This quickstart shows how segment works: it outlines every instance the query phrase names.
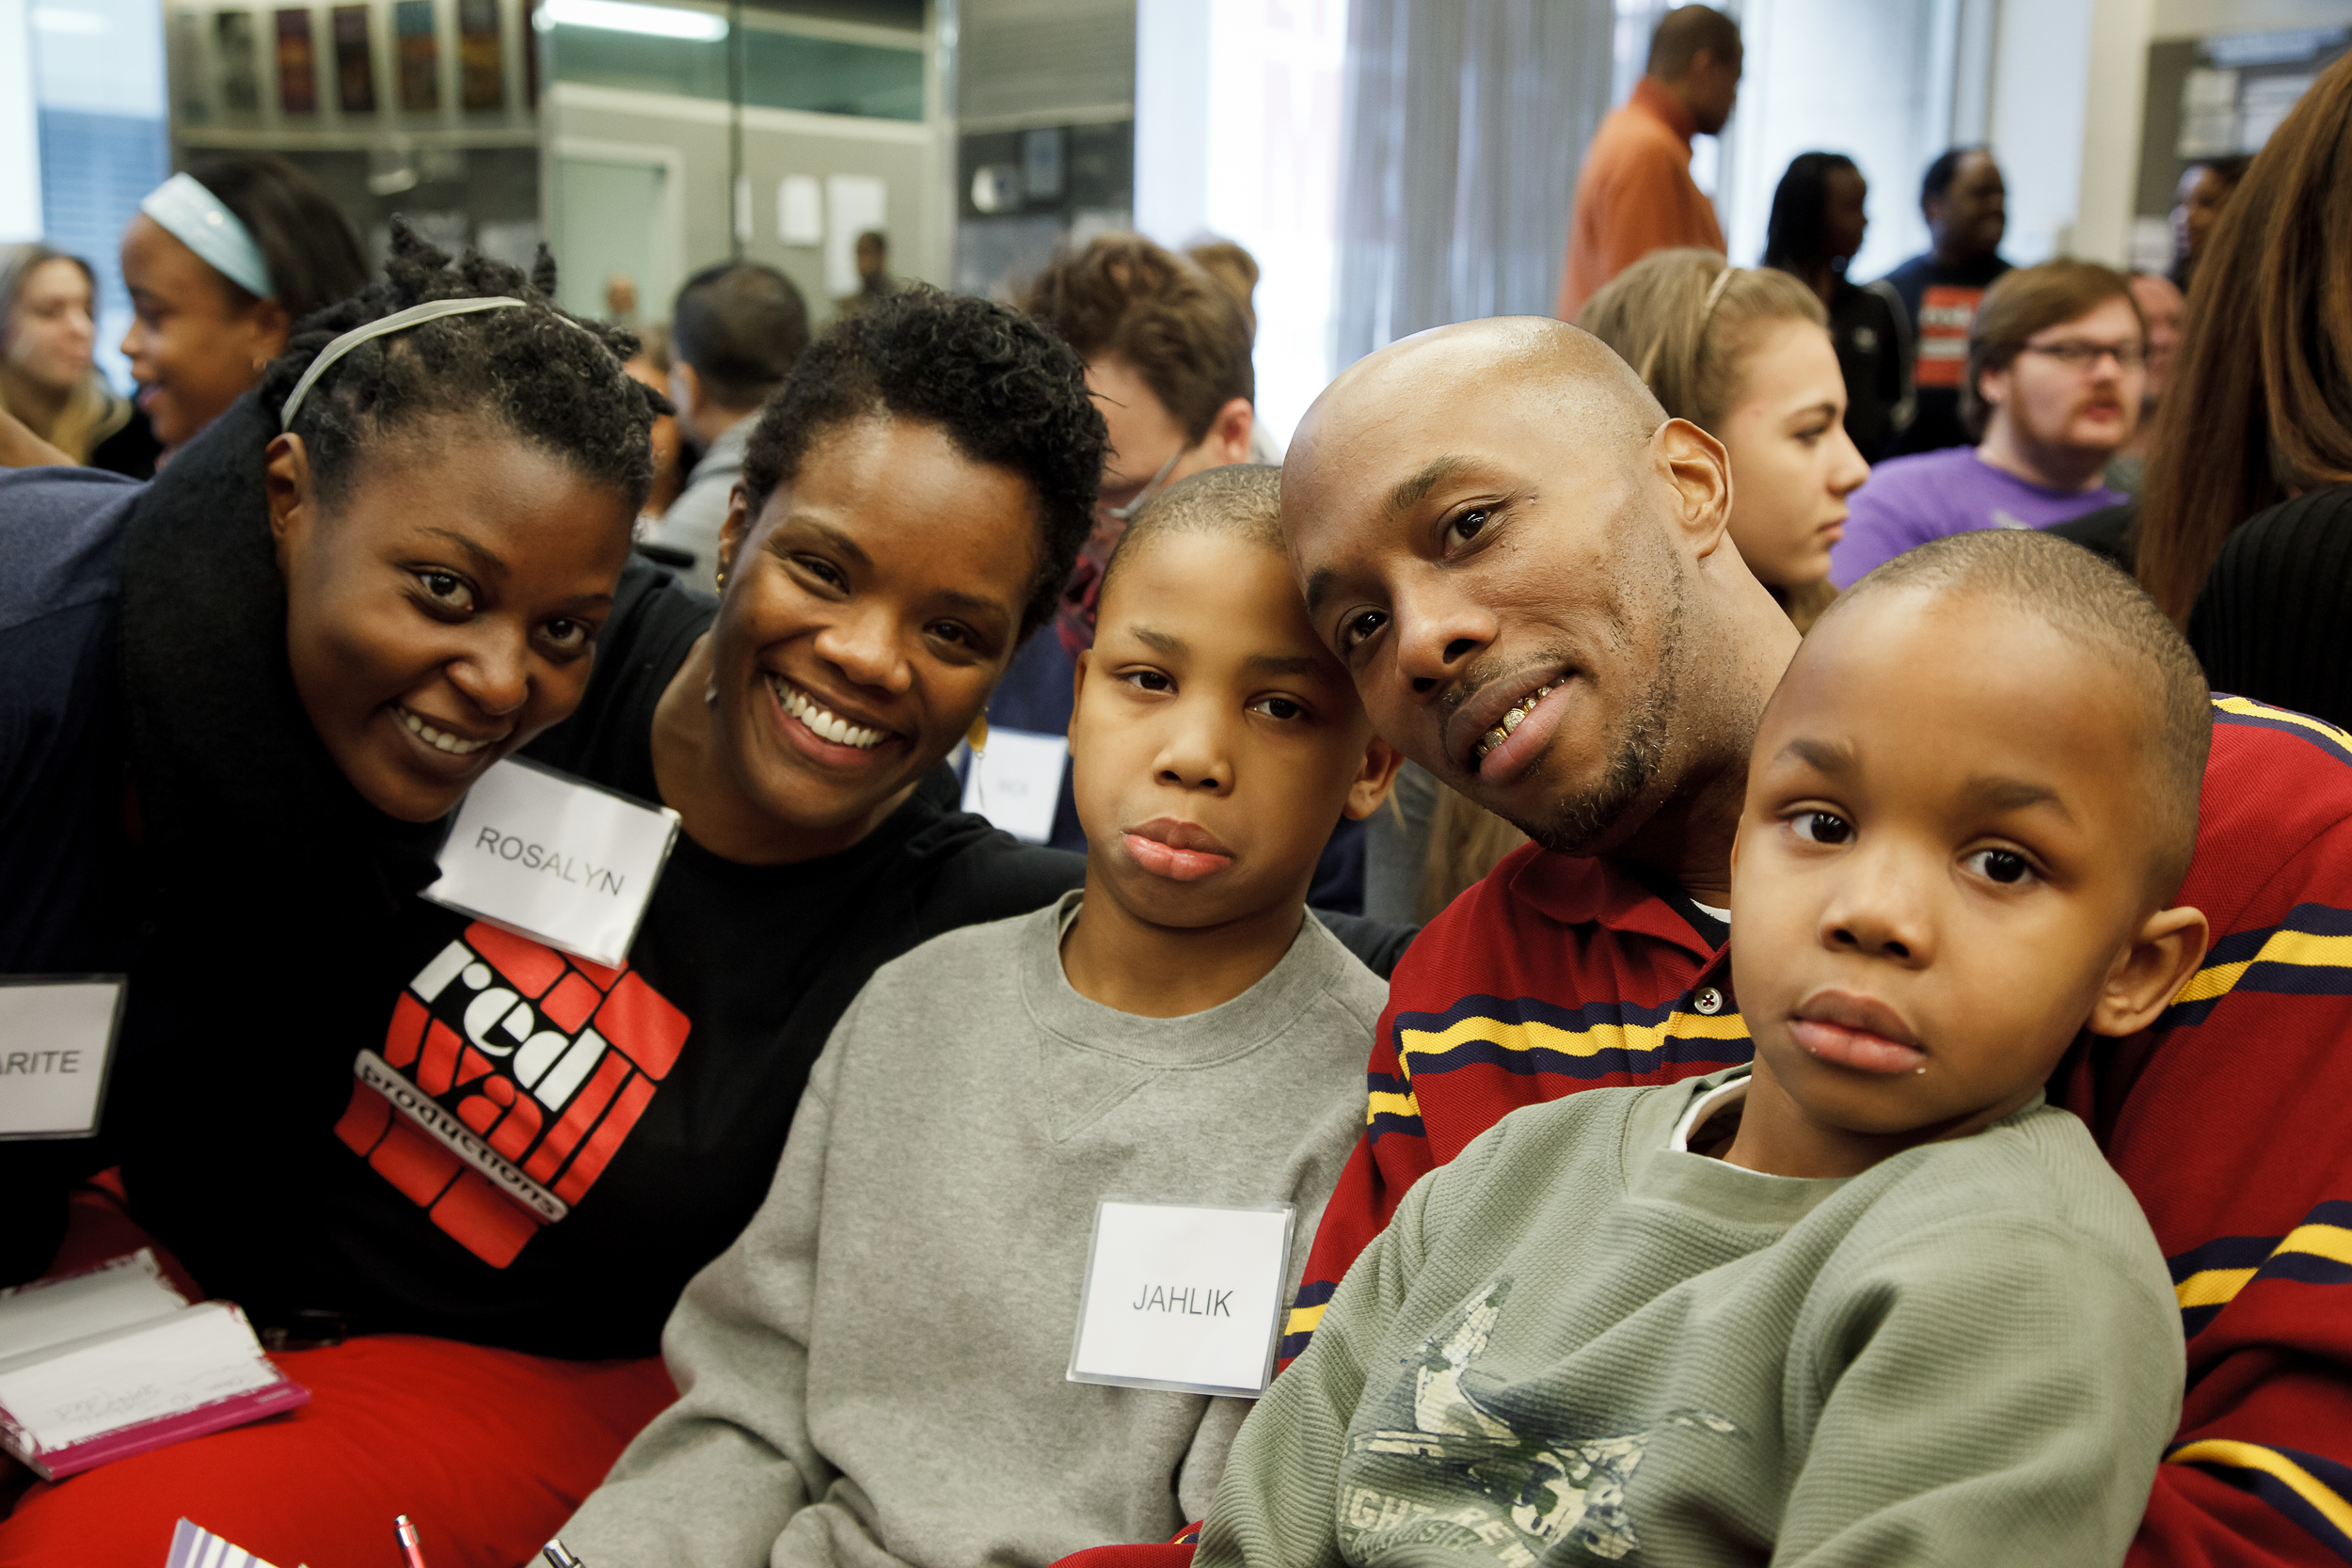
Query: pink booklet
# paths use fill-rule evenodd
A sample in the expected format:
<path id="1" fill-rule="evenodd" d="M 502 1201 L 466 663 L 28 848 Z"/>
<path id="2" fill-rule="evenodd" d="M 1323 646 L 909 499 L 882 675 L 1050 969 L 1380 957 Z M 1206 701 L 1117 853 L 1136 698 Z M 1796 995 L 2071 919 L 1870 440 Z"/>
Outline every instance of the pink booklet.
<path id="1" fill-rule="evenodd" d="M 164 1276 L 151 1250 L 143 1249 L 88 1270 L 0 1292 L 0 1448 L 52 1481 L 119 1459 L 298 1407 L 310 1397 L 268 1360 L 238 1307 L 222 1301 L 191 1305 Z"/>

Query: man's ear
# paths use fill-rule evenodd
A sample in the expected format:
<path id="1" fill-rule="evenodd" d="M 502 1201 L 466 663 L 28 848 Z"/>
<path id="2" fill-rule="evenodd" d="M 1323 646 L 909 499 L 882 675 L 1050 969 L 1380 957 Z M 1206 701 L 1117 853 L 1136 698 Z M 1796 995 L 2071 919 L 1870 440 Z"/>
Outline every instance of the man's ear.
<path id="1" fill-rule="evenodd" d="M 1979 399 L 1989 412 L 2004 404 L 2010 398 L 2011 372 L 2009 368 L 1997 369 L 1988 368 L 1979 372 L 1977 379 L 1977 390 Z"/>
<path id="2" fill-rule="evenodd" d="M 1216 457 L 1216 466 L 1227 466 L 1248 461 L 1254 417 L 1253 407 L 1248 400 L 1237 397 L 1228 401 L 1216 413 L 1203 444 Z"/>
<path id="3" fill-rule="evenodd" d="M 1725 543 L 1732 499 L 1732 487 L 1726 451 L 1715 437 L 1687 420 L 1669 419 L 1651 437 L 1657 460 L 1675 490 L 1678 501 L 1677 532 L 1694 559 L 1705 559 Z"/>
<path id="4" fill-rule="evenodd" d="M 316 502 L 305 443 L 299 436 L 281 434 L 273 438 L 265 450 L 264 488 L 277 564 L 282 577 L 288 575 L 292 556 L 305 542 L 317 522 Z"/>
<path id="5" fill-rule="evenodd" d="M 1351 784 L 1343 808 L 1343 815 L 1350 820 L 1361 820 L 1369 816 L 1388 798 L 1405 758 L 1402 753 L 1375 734 L 1367 743 L 1359 773 Z"/>
<path id="6" fill-rule="evenodd" d="M 2202 912 L 2193 908 L 2180 907 L 2156 911 L 2144 922 L 2116 959 L 2102 985 L 2087 1027 L 2095 1035 L 2126 1037 L 2149 1026 L 2196 974 L 2209 944 L 2209 925 Z"/>
<path id="7" fill-rule="evenodd" d="M 699 376 L 692 366 L 679 358 L 673 362 L 671 373 L 677 395 L 675 399 L 679 416 L 690 416 L 704 405 L 705 392 Z"/>
<path id="8" fill-rule="evenodd" d="M 727 515 L 720 531 L 717 549 L 716 575 L 722 582 L 735 576 L 735 562 L 751 531 L 754 519 L 749 499 L 743 484 L 739 481 L 732 488 Z"/>

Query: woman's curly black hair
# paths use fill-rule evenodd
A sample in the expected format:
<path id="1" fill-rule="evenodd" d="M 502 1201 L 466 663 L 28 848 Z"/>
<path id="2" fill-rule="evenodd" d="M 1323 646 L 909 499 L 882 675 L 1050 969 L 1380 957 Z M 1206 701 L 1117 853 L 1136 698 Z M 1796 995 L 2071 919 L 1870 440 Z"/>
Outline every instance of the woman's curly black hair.
<path id="1" fill-rule="evenodd" d="M 1083 362 L 1051 329 L 1016 310 L 976 297 L 914 286 L 874 301 L 824 331 L 796 361 L 784 386 L 769 400 L 747 444 L 741 479 L 755 516 L 775 490 L 794 478 L 806 453 L 825 432 L 857 419 L 882 416 L 936 424 L 969 460 L 1009 469 L 1027 482 L 1036 495 L 1041 558 L 1023 615 L 1022 637 L 1047 622 L 1092 523 L 1092 510 L 1102 473 L 1107 429 L 1087 388 Z"/>
<path id="2" fill-rule="evenodd" d="M 262 382 L 261 403 L 275 414 L 318 353 L 340 334 L 418 304 L 441 299 L 506 296 L 523 301 L 529 309 L 489 310 L 435 320 L 363 342 L 334 364 L 306 396 L 291 430 L 304 440 L 316 490 L 330 506 L 352 481 L 358 454 L 370 441 L 420 420 L 449 415 L 503 431 L 548 450 L 584 478 L 627 493 L 632 511 L 643 504 L 651 483 L 650 426 L 669 402 L 625 373 L 623 363 L 638 346 L 632 334 L 564 313 L 554 305 L 555 265 L 544 247 L 530 277 L 512 265 L 471 253 L 456 263 L 395 217 L 385 278 L 304 319 Z"/>

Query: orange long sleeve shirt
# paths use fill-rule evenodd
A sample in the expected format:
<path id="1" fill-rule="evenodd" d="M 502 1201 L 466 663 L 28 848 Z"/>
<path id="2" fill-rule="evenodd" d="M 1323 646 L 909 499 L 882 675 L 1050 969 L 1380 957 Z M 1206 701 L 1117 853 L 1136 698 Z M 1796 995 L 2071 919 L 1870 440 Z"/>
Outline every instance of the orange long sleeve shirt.
<path id="1" fill-rule="evenodd" d="M 1697 245 L 1724 253 L 1725 245 L 1713 206 L 1690 177 L 1691 139 L 1696 127 L 1679 103 L 1650 78 L 1638 82 L 1629 101 L 1604 119 L 1588 151 L 1577 190 L 1557 315 L 1572 323 L 1589 299 L 1626 267 L 1653 250 Z"/>

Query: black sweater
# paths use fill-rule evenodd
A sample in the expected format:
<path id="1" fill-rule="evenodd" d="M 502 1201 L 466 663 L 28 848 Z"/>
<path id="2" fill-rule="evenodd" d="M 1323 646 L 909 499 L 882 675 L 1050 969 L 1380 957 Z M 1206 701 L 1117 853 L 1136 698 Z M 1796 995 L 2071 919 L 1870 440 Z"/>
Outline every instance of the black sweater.
<path id="1" fill-rule="evenodd" d="M 2201 593 L 2189 622 L 2188 635 L 2214 689 L 2318 716 L 2339 726 L 2352 726 L 2352 484 L 2312 491 L 2259 514 L 2230 534 Z"/>
<path id="2" fill-rule="evenodd" d="M 839 1016 L 873 970 L 943 930 L 1037 909 L 1083 879 L 1077 859 L 1027 847 L 957 809 L 954 778 L 943 769 L 853 849 L 795 866 L 755 867 L 721 860 L 681 835 L 623 972 L 600 971 L 410 897 L 381 921 L 360 914 L 313 923 L 306 911 L 248 909 L 219 927 L 200 965 L 172 963 L 176 990 L 201 1003 L 176 1010 L 170 1047 L 148 1053 L 122 1154 L 135 1214 L 179 1253 L 208 1291 L 241 1301 L 264 1323 L 326 1311 L 363 1330 L 401 1329 L 572 1356 L 648 1355 L 683 1283 L 746 1224 L 769 1184 L 807 1072 Z M 654 705 L 714 608 L 659 571 L 634 568 L 626 579 L 581 710 L 529 749 L 537 760 L 644 799 L 656 799 L 650 746 Z M 403 1080 L 394 1093 L 431 1102 L 496 1147 L 491 1151 L 568 1203 L 567 1216 L 545 1225 L 355 1077 L 363 1049 Z M 576 1071 L 548 1071 L 533 1093 L 516 1074 L 520 1056 L 470 1052 L 512 1007 L 472 1005 L 501 990 L 531 1008 L 530 1032 L 557 1031 L 585 1053 Z"/>
<path id="3" fill-rule="evenodd" d="M 54 1214 L 59 1177 L 121 1163 L 135 1215 L 216 1295 L 243 1303 L 258 1323 L 304 1329 L 319 1312 L 358 1330 L 405 1330 L 569 1356 L 649 1355 L 683 1283 L 745 1225 L 770 1182 L 808 1069 L 843 1010 L 876 968 L 946 929 L 1037 909 L 1083 879 L 1078 857 L 1024 846 L 957 808 L 953 775 L 937 769 L 886 822 L 848 852 L 795 866 L 741 866 L 681 838 L 622 972 L 583 965 L 421 900 L 442 827 L 403 825 L 371 810 L 335 768 L 305 721 L 283 657 L 284 600 L 262 520 L 257 452 L 267 426 L 247 398 L 189 447 L 135 504 L 122 572 L 120 702 L 146 832 L 144 924 L 132 962 L 131 1006 L 99 1139 L 0 1148 L 18 1214 Z M 627 574 L 580 709 L 530 748 L 538 760 L 641 798 L 656 799 L 650 743 L 655 703 L 714 611 L 712 601 L 642 565 Z M 525 1052 L 474 1047 L 514 1020 L 564 1037 L 566 1069 L 517 1071 Z M 517 1170 L 568 1209 L 548 1224 L 496 1190 L 501 1169 Z M 1332 920 L 1383 974 L 1408 933 Z M 455 1133 L 437 1140 L 392 1107 L 386 1091 Z M 85 762 L 76 768 L 110 798 L 119 777 Z M 474 1005 L 503 990 L 513 1001 L 484 1014 Z"/>

